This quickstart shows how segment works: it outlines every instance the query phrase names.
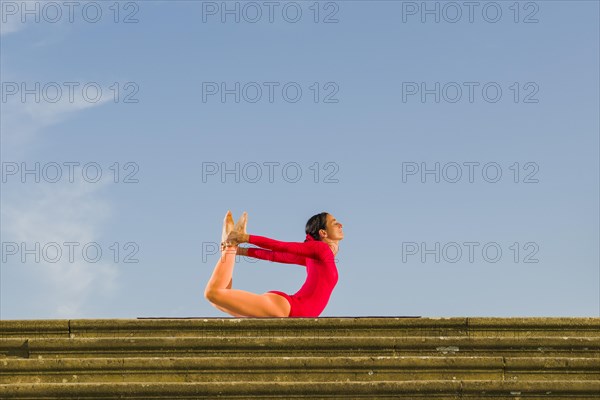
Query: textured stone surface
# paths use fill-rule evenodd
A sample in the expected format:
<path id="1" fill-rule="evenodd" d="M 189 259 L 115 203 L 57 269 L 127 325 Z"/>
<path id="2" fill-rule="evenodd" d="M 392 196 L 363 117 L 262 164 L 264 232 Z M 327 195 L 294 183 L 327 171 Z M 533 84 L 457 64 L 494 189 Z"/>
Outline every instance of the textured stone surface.
<path id="1" fill-rule="evenodd" d="M 320 318 L 316 319 L 236 318 L 0 321 L 0 399 L 57 399 L 74 398 L 97 399 L 215 399 L 292 399 L 309 398 L 350 399 L 354 398 L 451 399 L 600 399 L 600 318 L 410 318 L 375 317 L 371 318 Z"/>
<path id="2" fill-rule="evenodd" d="M 543 382 L 533 381 L 522 383 L 494 381 L 429 381 L 378 382 L 374 384 L 369 382 L 314 382 L 310 383 L 270 382 L 266 384 L 262 382 L 224 383 L 116 383 L 105 384 L 89 383 L 56 385 L 48 384 L 5 385 L 2 393 L 5 398 L 9 398 L 45 396 L 45 398 L 66 398 L 72 396 L 88 397 L 93 396 L 139 396 L 136 398 L 151 398 L 159 396 L 165 398 L 181 398 L 185 396 L 195 396 L 199 398 L 213 398 L 218 395 L 273 396 L 301 395 L 306 396 L 335 396 L 339 398 L 348 398 L 348 396 L 364 396 L 374 398 L 384 395 L 408 394 L 413 395 L 458 395 L 467 394 L 484 396 L 497 395 L 511 395 L 515 398 L 530 395 L 579 395 L 596 396 L 600 387 L 596 382 L 571 382 L 567 381 L 553 382 Z"/>

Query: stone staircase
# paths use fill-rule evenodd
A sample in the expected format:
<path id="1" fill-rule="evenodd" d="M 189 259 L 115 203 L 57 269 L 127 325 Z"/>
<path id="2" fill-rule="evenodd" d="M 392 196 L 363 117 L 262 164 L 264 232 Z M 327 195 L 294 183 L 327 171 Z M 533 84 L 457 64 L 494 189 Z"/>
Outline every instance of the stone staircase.
<path id="1" fill-rule="evenodd" d="M 327 317 L 323 318 L 226 318 L 152 319 L 0 320 L 0 399 L 362 399 L 578 399 L 600 399 L 600 318 L 508 318 Z"/>

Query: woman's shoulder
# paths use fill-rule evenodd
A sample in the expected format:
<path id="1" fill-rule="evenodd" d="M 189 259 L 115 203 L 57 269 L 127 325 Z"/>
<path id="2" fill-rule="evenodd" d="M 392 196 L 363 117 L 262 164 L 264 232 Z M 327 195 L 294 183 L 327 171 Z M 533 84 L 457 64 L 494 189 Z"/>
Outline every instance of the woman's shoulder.
<path id="1" fill-rule="evenodd" d="M 318 240 L 320 241 L 312 241 L 307 243 L 310 243 L 315 248 L 322 257 L 333 258 L 334 256 L 333 252 L 330 247 L 326 242 L 322 241 Z"/>

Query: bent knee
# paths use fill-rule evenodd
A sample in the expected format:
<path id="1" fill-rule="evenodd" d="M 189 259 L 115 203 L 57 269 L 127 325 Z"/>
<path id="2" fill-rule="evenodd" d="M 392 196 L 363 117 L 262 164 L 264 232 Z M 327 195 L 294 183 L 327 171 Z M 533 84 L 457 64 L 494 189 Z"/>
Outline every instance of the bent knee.
<path id="1" fill-rule="evenodd" d="M 219 297 L 219 290 L 217 289 L 206 289 L 204 293 L 204 296 L 208 301 L 213 302 Z"/>

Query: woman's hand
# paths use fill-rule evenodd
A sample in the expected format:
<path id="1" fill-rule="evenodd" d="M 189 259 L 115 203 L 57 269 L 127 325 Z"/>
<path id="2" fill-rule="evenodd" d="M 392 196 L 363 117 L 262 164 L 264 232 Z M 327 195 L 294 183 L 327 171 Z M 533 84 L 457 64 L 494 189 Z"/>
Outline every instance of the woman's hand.
<path id="1" fill-rule="evenodd" d="M 248 255 L 248 248 L 246 247 L 237 247 L 236 253 L 237 255 L 246 256 Z"/>

